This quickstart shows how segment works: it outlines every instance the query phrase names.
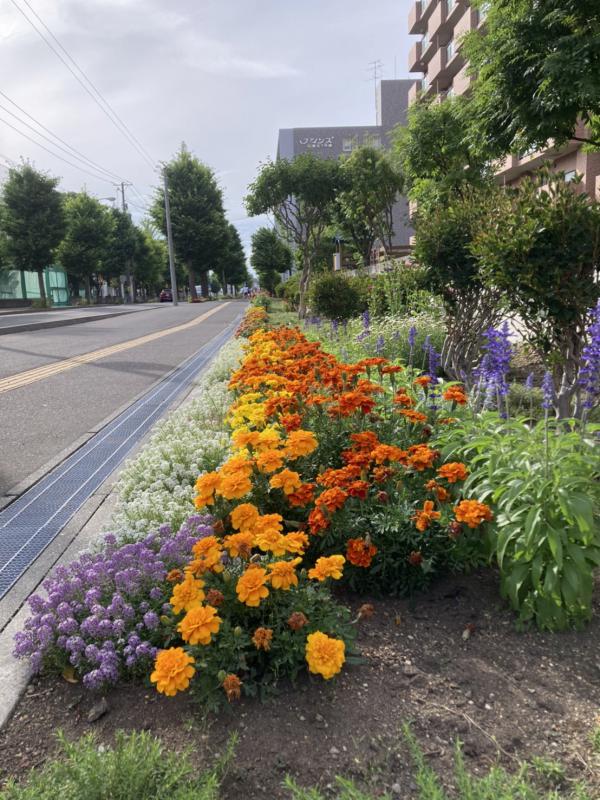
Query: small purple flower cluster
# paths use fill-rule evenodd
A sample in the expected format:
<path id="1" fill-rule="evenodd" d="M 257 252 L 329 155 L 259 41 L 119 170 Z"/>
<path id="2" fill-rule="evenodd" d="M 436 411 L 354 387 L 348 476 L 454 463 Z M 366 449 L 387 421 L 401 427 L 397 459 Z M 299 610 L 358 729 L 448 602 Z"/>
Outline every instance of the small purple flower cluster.
<path id="1" fill-rule="evenodd" d="M 543 396 L 542 403 L 542 407 L 547 411 L 553 408 L 555 400 L 555 390 L 553 377 L 551 371 L 546 371 L 543 378 L 541 386 Z"/>
<path id="2" fill-rule="evenodd" d="M 582 365 L 579 375 L 579 382 L 585 393 L 584 407 L 591 409 L 600 396 L 600 300 L 598 304 L 592 311 L 590 324 L 587 330 L 587 334 L 588 342 L 583 351 Z"/>
<path id="3" fill-rule="evenodd" d="M 486 352 L 474 374 L 475 378 L 486 388 L 486 393 L 491 398 L 495 393 L 499 398 L 507 396 L 509 389 L 507 378 L 513 353 L 513 347 L 510 341 L 510 331 L 507 321 L 498 329 L 491 327 L 484 332 L 485 343 L 482 348 Z"/>
<path id="4" fill-rule="evenodd" d="M 15 637 L 15 657 L 29 658 L 35 673 L 46 667 L 61 670 L 70 665 L 80 674 L 85 688 L 96 689 L 116 683 L 121 676 L 146 670 L 162 643 L 160 631 L 160 614 L 169 610 L 170 584 L 165 580 L 170 569 L 183 568 L 189 561 L 193 545 L 199 539 L 213 534 L 210 516 L 192 515 L 174 535 L 168 524 L 137 542 L 120 544 L 112 534 L 106 535 L 102 551 L 96 554 L 85 554 L 68 566 L 58 568 L 43 584 L 47 597 L 33 595 L 29 600 L 32 615 Z"/>
<path id="5" fill-rule="evenodd" d="M 370 314 L 368 309 L 366 309 L 362 314 L 362 322 L 365 332 L 370 332 Z"/>
<path id="6" fill-rule="evenodd" d="M 375 348 L 375 354 L 378 356 L 382 356 L 385 348 L 385 340 L 383 335 L 379 335 L 376 341 Z"/>

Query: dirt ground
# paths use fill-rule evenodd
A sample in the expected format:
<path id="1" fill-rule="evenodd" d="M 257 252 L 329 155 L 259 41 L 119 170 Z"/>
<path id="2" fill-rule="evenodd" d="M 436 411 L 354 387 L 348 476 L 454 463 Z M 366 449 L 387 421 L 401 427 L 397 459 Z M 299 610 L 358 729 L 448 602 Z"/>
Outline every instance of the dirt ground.
<path id="1" fill-rule="evenodd" d="M 555 635 L 515 631 L 513 615 L 499 601 L 496 575 L 486 570 L 472 575 L 445 579 L 412 605 L 402 600 L 372 600 L 376 615 L 361 623 L 360 645 L 365 663 L 346 668 L 341 677 L 329 683 L 308 677 L 297 688 L 283 687 L 279 696 L 265 703 L 247 699 L 217 715 L 206 715 L 185 696 L 169 699 L 157 695 L 152 688 L 125 686 L 108 694 L 109 712 L 92 724 L 86 720 L 89 709 L 97 699 L 82 693 L 81 687 L 58 680 L 42 680 L 31 685 L 7 727 L 0 734 L 0 778 L 22 774 L 26 768 L 40 765 L 56 751 L 55 730 L 62 729 L 71 739 L 93 730 L 101 741 L 110 742 L 116 729 L 147 729 L 174 748 L 192 746 L 199 766 L 210 765 L 235 730 L 240 739 L 223 787 L 223 799 L 289 798 L 281 783 L 288 773 L 304 786 L 319 785 L 329 796 L 335 774 L 356 778 L 362 785 L 406 799 L 414 795 L 412 767 L 401 733 L 402 723 L 409 720 L 431 764 L 448 779 L 456 736 L 463 741 L 468 768 L 481 774 L 496 760 L 513 770 L 520 760 L 539 756 L 564 764 L 568 780 L 586 778 L 600 798 L 600 757 L 593 753 L 589 736 L 600 714 L 600 606 L 587 630 Z M 366 598 L 350 602 L 358 607 Z"/>

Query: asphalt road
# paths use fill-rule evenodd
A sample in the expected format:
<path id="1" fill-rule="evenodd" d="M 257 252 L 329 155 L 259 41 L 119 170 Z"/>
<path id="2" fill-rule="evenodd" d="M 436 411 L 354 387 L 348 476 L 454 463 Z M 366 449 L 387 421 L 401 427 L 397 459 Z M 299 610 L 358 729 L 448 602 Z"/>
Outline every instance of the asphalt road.
<path id="1" fill-rule="evenodd" d="M 0 497 L 44 465 L 193 354 L 234 320 L 244 310 L 239 300 L 228 303 L 182 304 L 174 308 L 167 304 L 137 313 L 70 326 L 3 335 L 0 339 Z M 147 336 L 192 322 L 213 309 L 215 313 L 194 325 L 62 371 L 64 360 Z M 18 386 L 25 371 L 45 367 L 56 374 L 35 374 L 33 382 Z"/>

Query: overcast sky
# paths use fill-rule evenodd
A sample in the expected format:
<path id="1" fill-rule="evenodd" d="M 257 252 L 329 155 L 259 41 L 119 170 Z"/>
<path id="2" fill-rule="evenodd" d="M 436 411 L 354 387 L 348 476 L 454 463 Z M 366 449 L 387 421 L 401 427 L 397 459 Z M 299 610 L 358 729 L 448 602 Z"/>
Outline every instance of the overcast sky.
<path id="1" fill-rule="evenodd" d="M 275 155 L 278 128 L 318 125 L 375 124 L 374 90 L 368 74 L 368 62 L 381 58 L 384 78 L 407 77 L 408 48 L 407 19 L 411 0 L 161 0 L 0 0 L 0 91 L 75 148 L 105 168 L 132 182 L 144 198 L 151 195 L 157 179 L 151 168 L 118 131 L 15 7 L 19 6 L 31 16 L 29 4 L 78 63 L 155 160 L 171 158 L 182 141 L 216 171 L 225 194 L 227 212 L 247 243 L 256 222 L 245 219 L 243 198 L 260 162 Z M 20 113 L 0 94 L 0 162 L 26 157 L 38 167 L 61 177 L 63 190 L 85 189 L 99 197 L 115 196 L 114 187 L 63 163 L 6 126 L 3 119 L 32 135 L 5 110 Z M 129 200 L 140 207 L 144 202 L 130 189 Z M 137 215 L 143 213 L 132 205 L 130 210 Z"/>

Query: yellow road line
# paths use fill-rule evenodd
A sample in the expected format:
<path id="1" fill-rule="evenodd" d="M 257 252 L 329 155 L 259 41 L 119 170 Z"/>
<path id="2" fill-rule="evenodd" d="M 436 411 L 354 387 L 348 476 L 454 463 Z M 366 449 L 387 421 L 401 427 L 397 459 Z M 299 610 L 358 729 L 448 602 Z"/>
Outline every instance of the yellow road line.
<path id="1" fill-rule="evenodd" d="M 28 370 L 5 378 L 0 380 L 0 394 L 11 390 L 16 389 L 84 364 L 90 363 L 114 354 L 131 349 L 158 339 L 190 328 L 200 323 L 227 306 L 230 302 L 225 302 L 189 322 L 159 331 L 154 332 L 141 337 L 76 356 L 68 358 L 56 363 Z"/>

